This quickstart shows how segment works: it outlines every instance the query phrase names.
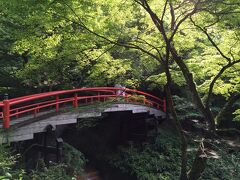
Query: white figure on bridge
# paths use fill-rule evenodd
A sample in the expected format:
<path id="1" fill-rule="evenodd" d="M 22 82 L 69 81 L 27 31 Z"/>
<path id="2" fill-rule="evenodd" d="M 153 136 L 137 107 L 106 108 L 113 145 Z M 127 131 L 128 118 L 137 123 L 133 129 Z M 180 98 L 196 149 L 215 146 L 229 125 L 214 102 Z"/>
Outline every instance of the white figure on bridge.
<path id="1" fill-rule="evenodd" d="M 125 87 L 120 84 L 117 84 L 113 87 L 117 88 L 121 88 L 123 90 L 116 90 L 116 95 L 119 96 L 125 96 L 126 95 L 125 92 L 126 87 Z"/>

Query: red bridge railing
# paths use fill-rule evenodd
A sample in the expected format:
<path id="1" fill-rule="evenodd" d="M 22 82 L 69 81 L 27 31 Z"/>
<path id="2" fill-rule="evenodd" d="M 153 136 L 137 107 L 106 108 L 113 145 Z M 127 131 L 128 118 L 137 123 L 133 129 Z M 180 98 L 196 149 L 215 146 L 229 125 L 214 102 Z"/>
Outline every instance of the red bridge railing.
<path id="1" fill-rule="evenodd" d="M 3 128 L 10 128 L 10 121 L 25 115 L 33 114 L 33 117 L 36 117 L 39 112 L 45 109 L 54 109 L 58 113 L 60 108 L 64 108 L 64 104 L 68 104 L 71 103 L 74 108 L 78 108 L 81 104 L 91 103 L 95 101 L 104 102 L 110 99 L 115 100 L 119 100 L 120 98 L 126 103 L 136 103 L 141 104 L 155 108 L 166 112 L 166 100 L 157 97 L 147 93 L 132 89 L 125 88 L 105 87 L 95 87 L 91 88 L 84 88 L 69 90 L 56 91 L 25 96 L 7 100 L 3 100 L 0 104 L 0 119 L 3 123 Z"/>

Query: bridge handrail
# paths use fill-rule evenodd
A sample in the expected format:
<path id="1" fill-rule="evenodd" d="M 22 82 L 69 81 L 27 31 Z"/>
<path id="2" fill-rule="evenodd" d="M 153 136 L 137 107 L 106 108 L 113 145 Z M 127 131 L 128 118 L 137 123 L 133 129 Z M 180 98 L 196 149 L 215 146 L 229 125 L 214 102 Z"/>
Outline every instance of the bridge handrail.
<path id="1" fill-rule="evenodd" d="M 56 91 L 41 93 L 30 95 L 20 97 L 11 99 L 9 99 L 9 103 L 10 102 L 14 103 L 12 104 L 21 103 L 22 100 L 23 102 L 27 100 L 26 99 L 30 98 L 31 100 L 47 97 L 57 95 L 66 94 L 67 91 L 70 94 L 72 90 L 62 90 L 60 91 Z M 84 88 L 79 88 L 81 89 L 75 89 L 76 91 Z"/>
<path id="2" fill-rule="evenodd" d="M 56 112 L 58 112 L 60 104 L 72 102 L 74 108 L 77 108 L 79 101 L 85 99 L 86 101 L 89 99 L 93 100 L 96 99 L 101 102 L 102 97 L 104 102 L 106 98 L 115 97 L 113 98 L 123 97 L 126 102 L 132 102 L 132 101 L 140 103 L 139 100 L 134 101 L 134 98 L 130 99 L 131 96 L 138 95 L 143 95 L 145 99 L 141 103 L 145 105 L 152 106 L 159 109 L 161 108 L 166 113 L 166 103 L 165 99 L 161 99 L 148 93 L 147 93 L 133 89 L 126 88 L 106 87 L 93 87 L 89 88 L 82 88 L 69 90 L 65 90 L 49 92 L 30 95 L 16 98 L 7 100 L 0 102 L 0 108 L 3 110 L 0 113 L 0 119 L 3 119 L 3 128 L 10 128 L 10 120 L 12 116 L 18 118 L 18 116 L 32 111 L 34 112 L 34 118 L 38 112 L 40 111 L 38 110 L 52 106 L 56 106 Z M 99 93 L 96 95 L 85 95 L 79 96 L 80 92 L 95 93 Z M 65 95 L 70 96 L 68 95 L 74 94 L 73 96 L 65 98 L 60 98 L 60 96 Z M 43 102 L 33 102 L 37 100 Z M 48 99 L 54 97 L 55 99 Z M 118 93 L 121 92 L 121 94 Z"/>
<path id="3" fill-rule="evenodd" d="M 45 93 L 36 94 L 35 96 L 33 95 L 27 96 L 23 96 L 23 97 L 19 99 L 17 98 L 9 100 L 10 104 L 13 105 L 21 103 L 28 101 L 36 100 L 37 99 L 41 99 L 47 97 L 59 95 L 75 93 L 87 91 L 89 92 L 90 91 L 98 91 L 96 87 L 96 89 L 94 88 L 82 88 L 78 89 L 68 90 L 56 91 Z M 106 91 L 108 90 L 107 88 L 105 92 L 113 92 L 111 91 Z M 100 90 L 100 92 L 104 92 L 104 90 Z"/>

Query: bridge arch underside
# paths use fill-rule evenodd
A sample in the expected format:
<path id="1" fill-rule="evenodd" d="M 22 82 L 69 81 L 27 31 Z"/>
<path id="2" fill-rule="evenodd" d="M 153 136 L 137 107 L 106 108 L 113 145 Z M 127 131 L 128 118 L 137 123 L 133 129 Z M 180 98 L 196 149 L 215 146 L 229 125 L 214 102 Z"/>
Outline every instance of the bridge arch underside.
<path id="1" fill-rule="evenodd" d="M 109 113 L 130 111 L 134 114 L 141 113 L 145 113 L 156 118 L 160 118 L 164 119 L 166 115 L 163 111 L 150 107 L 142 105 L 134 104 L 116 103 L 111 105 L 107 107 L 93 107 L 83 110 L 73 109 L 75 110 L 69 109 L 64 109 L 56 114 L 55 110 L 39 113 L 37 117 L 34 118 L 30 116 L 27 116 L 20 118 L 11 121 L 11 128 L 1 133 L 1 139 L 3 143 L 10 142 L 15 142 L 33 139 L 35 133 L 45 132 L 47 126 L 51 125 L 55 130 L 57 126 L 77 123 L 79 119 L 101 117 L 105 114 Z"/>

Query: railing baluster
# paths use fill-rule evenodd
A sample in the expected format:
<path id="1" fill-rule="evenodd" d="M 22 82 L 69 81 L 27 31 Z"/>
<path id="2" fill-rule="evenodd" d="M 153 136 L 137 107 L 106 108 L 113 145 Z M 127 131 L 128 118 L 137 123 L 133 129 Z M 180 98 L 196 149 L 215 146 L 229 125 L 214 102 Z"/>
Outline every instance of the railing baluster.
<path id="1" fill-rule="evenodd" d="M 34 112 L 34 118 L 36 118 L 37 114 L 37 109 L 35 107 Z"/>
<path id="2" fill-rule="evenodd" d="M 59 96 L 57 94 L 56 99 L 56 112 L 59 112 Z"/>
<path id="3" fill-rule="evenodd" d="M 17 118 L 19 118 L 19 115 L 17 114 L 16 117 Z M 17 113 L 19 112 L 17 108 L 16 113 Z"/>
<path id="4" fill-rule="evenodd" d="M 74 95 L 74 108 L 77 108 L 78 106 L 78 96 L 76 92 Z"/>
<path id="5" fill-rule="evenodd" d="M 129 103 L 128 102 L 128 95 L 126 95 L 125 98 L 125 102 Z"/>
<path id="6" fill-rule="evenodd" d="M 98 91 L 98 100 L 100 103 L 100 93 Z"/>
<path id="7" fill-rule="evenodd" d="M 166 105 L 167 107 L 166 102 L 166 98 L 164 98 L 163 103 L 163 111 L 166 112 L 166 107 L 167 109 Z"/>
<path id="8" fill-rule="evenodd" d="M 4 121 L 3 124 L 4 129 L 5 128 L 9 128 L 10 126 L 10 104 L 9 100 L 4 100 L 3 102 L 4 106 L 3 109 L 4 107 L 3 116 Z"/>

